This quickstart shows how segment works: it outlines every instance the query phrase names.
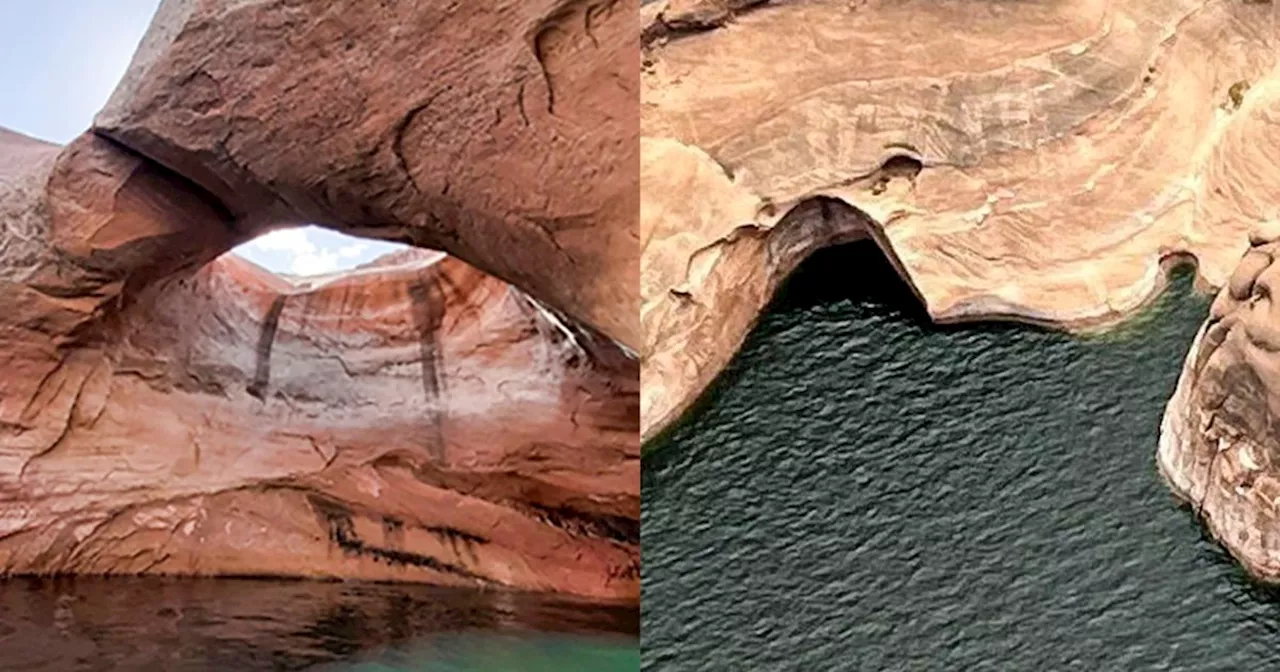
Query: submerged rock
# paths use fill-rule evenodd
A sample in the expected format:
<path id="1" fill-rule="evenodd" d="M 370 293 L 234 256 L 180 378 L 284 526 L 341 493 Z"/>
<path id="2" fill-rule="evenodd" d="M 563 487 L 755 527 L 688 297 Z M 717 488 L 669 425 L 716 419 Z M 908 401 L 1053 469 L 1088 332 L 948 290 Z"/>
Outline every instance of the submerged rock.
<path id="1" fill-rule="evenodd" d="M 1279 11 L 1275 3 L 1168 0 L 1024 3 L 849 0 L 782 0 L 774 2 L 661 2 L 645 5 L 641 164 L 642 435 L 649 439 L 678 417 L 725 366 L 782 279 L 814 248 L 869 235 L 879 242 L 937 322 L 1002 317 L 1074 329 L 1116 322 L 1142 305 L 1166 283 L 1162 261 L 1193 256 L 1203 285 L 1222 286 L 1245 249 L 1249 227 L 1276 215 L 1277 185 L 1273 170 L 1280 147 Z"/>

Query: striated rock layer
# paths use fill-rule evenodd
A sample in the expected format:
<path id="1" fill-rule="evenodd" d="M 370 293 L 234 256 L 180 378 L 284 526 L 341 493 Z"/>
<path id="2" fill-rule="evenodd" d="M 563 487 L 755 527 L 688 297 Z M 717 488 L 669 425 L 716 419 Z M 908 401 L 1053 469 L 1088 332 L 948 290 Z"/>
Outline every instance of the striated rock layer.
<path id="1" fill-rule="evenodd" d="M 1177 495 L 1190 504 L 1213 534 L 1256 577 L 1280 582 L 1280 435 L 1280 305 L 1275 301 L 1280 279 L 1280 221 L 1256 231 L 1249 250 L 1212 306 L 1210 317 L 1197 335 L 1163 420 L 1157 460 L 1161 472 Z"/>
<path id="2" fill-rule="evenodd" d="M 437 252 L 415 251 L 348 274 L 300 285 L 221 252 L 245 237 L 234 212 L 188 181 L 102 138 L 86 134 L 64 149 L 0 130 L 0 371 L 0 574 L 97 573 L 242 574 L 403 580 L 554 591 L 600 598 L 639 599 L 638 365 L 610 340 L 578 326 L 508 284 Z"/>
<path id="3" fill-rule="evenodd" d="M 1280 216 L 1280 181 L 1273 170 L 1280 150 L 1280 11 L 1272 2 L 1166 0 L 1011 3 L 994 0 L 780 0 L 776 2 L 675 0 L 646 4 L 641 92 L 641 208 L 642 436 L 649 439 L 678 417 L 729 361 L 778 284 L 798 261 L 817 247 L 869 235 L 879 242 L 936 320 L 1013 319 L 1077 330 L 1114 322 L 1138 308 L 1165 284 L 1164 261 L 1194 258 L 1202 285 L 1222 286 L 1246 248 L 1249 228 Z"/>
<path id="4" fill-rule="evenodd" d="M 638 365 L 626 353 L 639 348 L 636 2 L 572 0 L 469 3 L 409 0 L 306 2 L 279 0 L 164 0 L 126 75 L 88 133 L 63 148 L 0 131 L 0 573 L 110 573 L 259 574 L 409 580 L 570 592 L 592 597 L 639 599 Z M 296 284 L 220 254 L 271 228 L 305 222 L 449 252 L 408 254 L 353 274 Z"/>

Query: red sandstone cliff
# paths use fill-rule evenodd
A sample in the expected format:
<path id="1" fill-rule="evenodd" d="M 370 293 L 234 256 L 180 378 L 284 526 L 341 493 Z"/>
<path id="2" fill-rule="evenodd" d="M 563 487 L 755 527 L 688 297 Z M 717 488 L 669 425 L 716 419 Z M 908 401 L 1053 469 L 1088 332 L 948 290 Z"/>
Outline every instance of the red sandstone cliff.
<path id="1" fill-rule="evenodd" d="M 212 258 L 247 235 L 220 203 L 181 178 L 103 139 L 86 134 L 65 149 L 3 131 L 0 135 L 0 219 L 7 224 L 0 259 L 0 573 L 255 574 L 407 580 L 558 591 L 602 598 L 638 598 L 639 526 L 638 367 L 612 342 L 572 323 L 508 285 L 454 259 L 421 250 L 338 277 L 295 285 L 235 257 Z"/>
<path id="2" fill-rule="evenodd" d="M 444 251 L 514 285 L 635 350 L 639 348 L 638 4 L 636 0 L 492 0 L 470 2 L 409 0 L 296 2 L 282 0 L 164 0 L 123 81 L 95 121 L 95 131 L 173 170 L 217 197 L 243 226 L 253 228 L 280 221 L 304 221 Z"/>

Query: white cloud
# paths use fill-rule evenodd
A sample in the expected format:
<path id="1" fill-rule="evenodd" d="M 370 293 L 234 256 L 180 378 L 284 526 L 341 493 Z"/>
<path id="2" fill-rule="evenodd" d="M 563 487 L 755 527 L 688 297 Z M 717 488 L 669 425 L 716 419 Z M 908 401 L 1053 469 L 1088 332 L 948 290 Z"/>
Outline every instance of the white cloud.
<path id="1" fill-rule="evenodd" d="M 284 253 L 289 273 L 297 275 L 316 275 L 332 272 L 339 267 L 339 253 L 320 247 L 312 237 L 312 231 L 306 228 L 292 228 L 273 231 L 254 240 L 249 244 L 261 252 L 279 252 Z"/>
<path id="2" fill-rule="evenodd" d="M 317 275 L 331 272 L 338 269 L 338 255 L 327 249 L 295 256 L 291 265 L 291 273 L 298 275 Z"/>
<path id="3" fill-rule="evenodd" d="M 348 258 L 355 258 L 360 256 L 370 247 L 365 243 L 356 243 L 344 246 L 339 249 L 338 253 L 341 257 Z"/>
<path id="4" fill-rule="evenodd" d="M 283 251 L 298 254 L 315 250 L 315 244 L 310 239 L 306 230 L 301 228 L 275 230 L 251 241 L 250 245 L 263 251 Z"/>
<path id="5" fill-rule="evenodd" d="M 349 269 L 387 253 L 404 248 L 401 244 L 355 238 L 330 230 L 309 225 L 302 227 L 276 230 L 248 242 L 237 248 L 238 253 L 257 264 L 274 272 L 305 276 L 333 273 Z"/>

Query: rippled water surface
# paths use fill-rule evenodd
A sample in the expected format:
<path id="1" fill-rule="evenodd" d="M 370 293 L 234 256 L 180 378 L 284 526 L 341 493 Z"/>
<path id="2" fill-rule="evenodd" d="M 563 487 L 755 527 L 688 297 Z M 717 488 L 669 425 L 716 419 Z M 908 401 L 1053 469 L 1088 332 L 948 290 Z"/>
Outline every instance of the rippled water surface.
<path id="1" fill-rule="evenodd" d="M 457 672 L 513 670 L 607 672 L 637 669 L 639 658 L 635 607 L 605 607 L 540 596 L 444 589 L 429 586 L 295 581 L 138 579 L 107 579 L 43 580 L 20 579 L 0 582 L 0 671 L 58 672 L 85 670 L 136 670 L 246 672 L 261 670 L 389 671 L 402 670 Z"/>
<path id="2" fill-rule="evenodd" d="M 1193 293 L 1184 274 L 1153 308 L 1111 333 L 1084 338 L 1014 326 L 931 328 L 873 247 L 849 246 L 824 252 L 805 265 L 763 320 L 707 405 L 646 459 L 643 481 L 642 667 L 647 670 L 1213 670 L 1280 669 L 1280 606 L 1271 594 L 1253 587 L 1168 492 L 1153 464 L 1160 417 L 1209 300 Z"/>

